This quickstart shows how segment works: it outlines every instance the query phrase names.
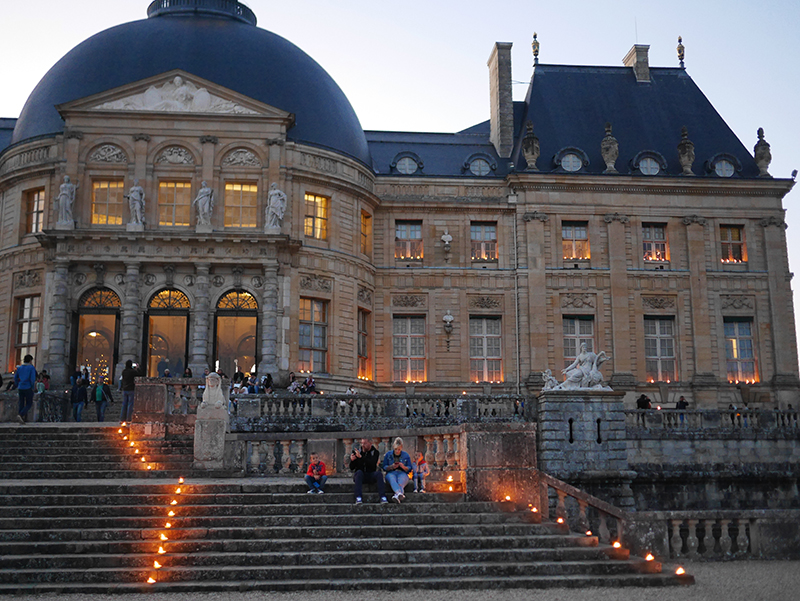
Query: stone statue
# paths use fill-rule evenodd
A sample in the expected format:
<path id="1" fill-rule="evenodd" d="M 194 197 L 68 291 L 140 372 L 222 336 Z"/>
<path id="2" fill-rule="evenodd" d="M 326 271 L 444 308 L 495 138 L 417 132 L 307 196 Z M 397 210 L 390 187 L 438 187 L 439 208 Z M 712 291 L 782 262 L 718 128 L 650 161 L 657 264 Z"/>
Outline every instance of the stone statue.
<path id="1" fill-rule="evenodd" d="M 687 176 L 693 176 L 695 175 L 692 170 L 692 166 L 695 160 L 695 148 L 693 143 L 688 138 L 688 129 L 685 125 L 681 131 L 681 138 L 682 138 L 677 147 L 679 156 L 679 160 L 683 170 L 682 175 Z"/>
<path id="2" fill-rule="evenodd" d="M 542 373 L 543 385 L 543 390 L 551 390 L 556 388 L 560 384 L 557 380 L 552 374 L 551 369 L 547 369 Z"/>
<path id="3" fill-rule="evenodd" d="M 214 202 L 214 191 L 208 186 L 206 181 L 202 181 L 201 188 L 192 204 L 197 206 L 197 221 L 198 225 L 211 225 L 211 220 Z"/>
<path id="4" fill-rule="evenodd" d="M 772 160 L 770 148 L 770 144 L 764 139 L 764 132 L 763 128 L 758 128 L 757 133 L 758 137 L 758 141 L 754 148 L 754 155 L 756 163 L 760 171 L 759 177 L 772 177 L 768 172 L 768 168 Z"/>
<path id="5" fill-rule="evenodd" d="M 268 201 L 267 212 L 265 222 L 265 229 L 279 229 L 281 228 L 287 204 L 287 195 L 279 189 L 277 183 L 272 183 L 270 187 L 270 191 L 268 195 Z"/>
<path id="6" fill-rule="evenodd" d="M 130 224 L 137 225 L 142 225 L 144 222 L 145 200 L 145 194 L 144 190 L 139 184 L 139 180 L 135 179 L 133 183 L 134 185 L 130 188 L 129 193 L 126 197 L 129 201 L 129 205 L 131 217 Z"/>
<path id="7" fill-rule="evenodd" d="M 604 379 L 600 369 L 603 363 L 604 363 L 611 358 L 603 351 L 597 354 L 597 355 L 590 371 L 587 387 L 592 388 L 598 386 L 602 386 Z"/>
<path id="8" fill-rule="evenodd" d="M 611 390 L 608 386 L 603 386 L 603 377 L 599 367 L 610 358 L 603 350 L 598 354 L 587 350 L 587 344 L 583 342 L 580 346 L 580 351 L 574 362 L 561 371 L 565 376 L 564 382 L 553 386 L 551 382 L 556 380 L 550 375 L 551 381 L 547 376 L 549 371 L 542 373 L 545 380 L 545 390 L 578 390 L 582 389 Z"/>
<path id="9" fill-rule="evenodd" d="M 446 228 L 444 233 L 441 237 L 443 244 L 445 252 L 450 252 L 453 239 L 452 234 L 451 236 Z"/>
<path id="10" fill-rule="evenodd" d="M 222 379 L 217 373 L 213 372 L 206 376 L 206 386 L 203 395 L 202 405 L 204 409 L 215 408 L 220 408 L 225 406 L 225 399 L 221 387 Z"/>
<path id="11" fill-rule="evenodd" d="M 531 121 L 527 121 L 527 132 L 523 140 L 522 145 L 523 154 L 527 164 L 526 170 L 531 171 L 539 171 L 536 162 L 540 154 L 540 147 L 538 137 L 536 137 L 533 131 L 533 125 Z"/>
<path id="12" fill-rule="evenodd" d="M 601 143 L 601 155 L 606 165 L 604 173 L 609 174 L 619 173 L 618 172 L 615 167 L 615 163 L 619 155 L 619 145 L 617 140 L 613 137 L 611 124 L 607 122 L 605 125 L 605 136 Z"/>
<path id="13" fill-rule="evenodd" d="M 60 188 L 57 199 L 58 219 L 58 224 L 74 226 L 73 213 L 73 206 L 75 199 L 77 184 L 72 184 L 69 176 L 65 176 Z"/>

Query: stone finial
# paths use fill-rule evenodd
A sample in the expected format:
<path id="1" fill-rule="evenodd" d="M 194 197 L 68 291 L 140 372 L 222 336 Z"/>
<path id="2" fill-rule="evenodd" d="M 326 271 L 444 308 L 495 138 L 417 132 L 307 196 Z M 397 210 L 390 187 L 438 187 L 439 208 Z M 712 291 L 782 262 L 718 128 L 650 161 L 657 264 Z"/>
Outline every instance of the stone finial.
<path id="1" fill-rule="evenodd" d="M 772 177 L 768 172 L 768 168 L 771 162 L 772 158 L 769 145 L 764 138 L 764 131 L 762 127 L 757 129 L 758 141 L 754 148 L 754 154 L 755 160 L 760 172 L 758 177 Z"/>
<path id="2" fill-rule="evenodd" d="M 682 42 L 682 37 L 679 35 L 678 40 L 677 53 L 680 64 L 680 68 L 685 68 L 684 62 L 685 54 L 685 48 Z"/>
<path id="3" fill-rule="evenodd" d="M 608 121 L 605 125 L 605 136 L 601 143 L 601 154 L 606 166 L 604 173 L 609 174 L 614 174 L 619 172 L 615 169 L 615 163 L 619 155 L 619 145 L 617 140 L 612 136 L 612 125 Z"/>
<path id="4" fill-rule="evenodd" d="M 540 150 L 539 139 L 535 135 L 533 129 L 533 123 L 530 121 L 527 122 L 527 132 L 523 140 L 522 146 L 523 154 L 527 164 L 526 171 L 538 171 L 538 167 L 536 166 L 536 162 L 540 155 Z"/>
<path id="5" fill-rule="evenodd" d="M 540 44 L 537 39 L 537 33 L 534 31 L 532 45 L 532 50 L 534 58 L 534 66 L 539 65 L 539 56 Z"/>
<path id="6" fill-rule="evenodd" d="M 677 147 L 680 162 L 682 169 L 682 175 L 687 176 L 694 176 L 692 169 L 693 162 L 695 161 L 695 155 L 694 144 L 688 138 L 688 128 L 683 125 L 681 132 L 681 140 Z"/>

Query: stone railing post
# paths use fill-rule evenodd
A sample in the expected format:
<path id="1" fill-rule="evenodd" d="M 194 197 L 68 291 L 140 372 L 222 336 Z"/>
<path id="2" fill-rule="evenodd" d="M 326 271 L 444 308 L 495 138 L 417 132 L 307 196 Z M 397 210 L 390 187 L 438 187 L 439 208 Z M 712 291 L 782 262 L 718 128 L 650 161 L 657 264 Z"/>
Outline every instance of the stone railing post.
<path id="1" fill-rule="evenodd" d="M 732 541 L 729 530 L 731 520 L 723 519 L 720 522 L 720 536 L 719 541 L 721 553 L 725 556 L 731 555 Z"/>
<path id="2" fill-rule="evenodd" d="M 291 473 L 291 468 L 292 460 L 290 452 L 291 440 L 281 440 L 280 443 L 282 446 L 282 467 L 279 472 L 285 474 Z"/>

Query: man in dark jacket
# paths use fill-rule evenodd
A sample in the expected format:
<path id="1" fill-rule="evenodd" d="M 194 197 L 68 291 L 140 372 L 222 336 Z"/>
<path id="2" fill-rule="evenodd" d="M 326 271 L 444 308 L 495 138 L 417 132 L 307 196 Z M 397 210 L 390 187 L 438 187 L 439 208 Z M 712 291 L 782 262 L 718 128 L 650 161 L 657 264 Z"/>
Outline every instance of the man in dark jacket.
<path id="1" fill-rule="evenodd" d="M 382 473 L 378 470 L 378 464 L 380 460 L 380 454 L 377 448 L 372 446 L 372 439 L 368 438 L 363 438 L 361 442 L 361 450 L 354 448 L 350 456 L 350 469 L 354 472 L 355 494 L 355 504 L 359 506 L 362 502 L 362 493 L 363 483 L 376 483 L 381 503 L 388 503 L 384 490 L 384 481 Z"/>
<path id="2" fill-rule="evenodd" d="M 95 402 L 97 413 L 97 422 L 104 422 L 105 411 L 108 403 L 112 401 L 112 394 L 109 385 L 105 383 L 103 376 L 98 376 L 97 381 L 91 388 L 88 395 L 89 399 L 90 400 Z"/>
<path id="3" fill-rule="evenodd" d="M 123 399 L 122 408 L 120 416 L 120 422 L 131 422 L 134 405 L 135 383 L 135 378 L 144 376 L 143 372 L 139 368 L 138 364 L 134 364 L 132 360 L 127 360 L 124 368 L 122 372 L 122 385 Z"/>

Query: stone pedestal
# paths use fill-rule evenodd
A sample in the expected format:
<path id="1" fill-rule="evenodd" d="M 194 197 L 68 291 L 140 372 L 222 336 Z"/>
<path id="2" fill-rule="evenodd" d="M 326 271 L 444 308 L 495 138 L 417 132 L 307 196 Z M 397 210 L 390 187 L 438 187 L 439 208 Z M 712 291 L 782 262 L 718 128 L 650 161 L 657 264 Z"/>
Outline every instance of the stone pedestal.
<path id="1" fill-rule="evenodd" d="M 166 436 L 166 420 L 167 388 L 163 383 L 141 381 L 137 380 L 135 390 L 134 411 L 130 427 L 131 440 L 163 440 Z"/>
<path id="2" fill-rule="evenodd" d="M 338 406 L 338 401 L 326 395 L 314 395 L 310 397 L 311 409 L 311 416 L 317 418 L 325 418 L 333 416 L 336 404 Z"/>
<path id="3" fill-rule="evenodd" d="M 126 231 L 131 232 L 143 232 L 144 230 L 144 224 L 140 224 L 128 223 L 126 227 Z"/>
<path id="4" fill-rule="evenodd" d="M 209 234 L 213 233 L 213 226 L 210 224 L 197 224 L 196 227 L 196 233 L 203 234 Z"/>
<path id="5" fill-rule="evenodd" d="M 457 400 L 457 412 L 458 418 L 467 421 L 478 417 L 479 409 L 479 404 L 477 399 L 464 398 Z"/>
<path id="6" fill-rule="evenodd" d="M 388 418 L 405 418 L 407 414 L 407 403 L 406 399 L 390 398 L 386 400 L 385 407 L 385 416 Z"/>
<path id="7" fill-rule="evenodd" d="M 225 436 L 230 430 L 228 413 L 226 407 L 208 407 L 204 402 L 198 408 L 195 426 L 194 451 L 194 469 L 222 469 L 224 465 Z"/>

